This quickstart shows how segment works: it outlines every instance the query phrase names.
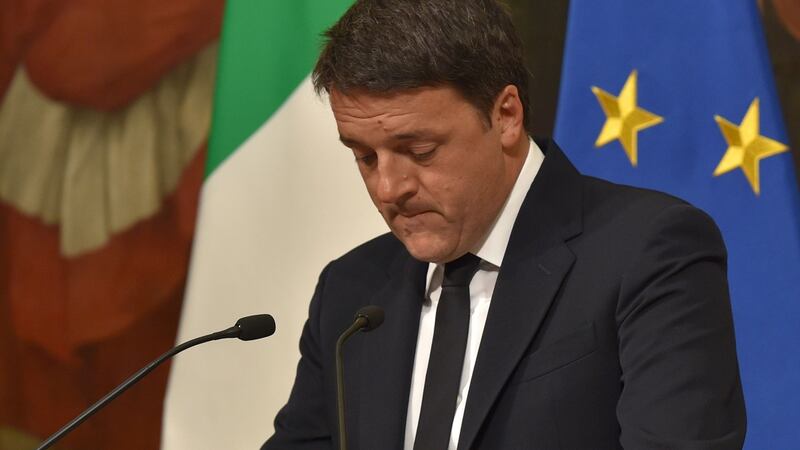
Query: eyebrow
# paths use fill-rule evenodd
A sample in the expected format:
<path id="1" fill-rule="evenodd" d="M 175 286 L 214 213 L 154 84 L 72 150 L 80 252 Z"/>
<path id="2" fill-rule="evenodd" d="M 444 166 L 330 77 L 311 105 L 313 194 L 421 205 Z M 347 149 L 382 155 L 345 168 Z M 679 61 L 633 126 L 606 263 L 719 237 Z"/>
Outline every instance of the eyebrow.
<path id="1" fill-rule="evenodd" d="M 389 137 L 394 141 L 405 141 L 423 139 L 429 139 L 436 135 L 432 130 L 423 129 L 416 131 L 396 134 Z M 339 139 L 341 143 L 348 147 L 359 146 L 368 147 L 357 140 L 340 135 Z"/>
<path id="2" fill-rule="evenodd" d="M 428 139 L 435 135 L 435 134 L 432 130 L 422 129 L 421 130 L 393 135 L 391 138 L 394 140 L 404 141 L 407 140 Z"/>
<path id="3" fill-rule="evenodd" d="M 358 141 L 340 135 L 339 138 L 340 142 L 347 147 L 362 146 Z"/>

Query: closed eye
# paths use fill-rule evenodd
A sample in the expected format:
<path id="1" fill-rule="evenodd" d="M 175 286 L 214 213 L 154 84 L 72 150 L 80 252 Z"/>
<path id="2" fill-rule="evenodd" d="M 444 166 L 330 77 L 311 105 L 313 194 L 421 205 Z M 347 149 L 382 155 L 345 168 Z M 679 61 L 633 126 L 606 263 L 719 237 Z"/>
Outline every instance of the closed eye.
<path id="1" fill-rule="evenodd" d="M 435 147 L 427 150 L 409 150 L 410 155 L 417 161 L 426 161 L 431 159 L 435 154 L 439 147 Z"/>
<path id="2" fill-rule="evenodd" d="M 360 165 L 370 165 L 376 161 L 377 157 L 375 153 L 373 152 L 374 153 L 369 153 L 365 155 L 356 155 L 355 158 L 356 163 Z"/>

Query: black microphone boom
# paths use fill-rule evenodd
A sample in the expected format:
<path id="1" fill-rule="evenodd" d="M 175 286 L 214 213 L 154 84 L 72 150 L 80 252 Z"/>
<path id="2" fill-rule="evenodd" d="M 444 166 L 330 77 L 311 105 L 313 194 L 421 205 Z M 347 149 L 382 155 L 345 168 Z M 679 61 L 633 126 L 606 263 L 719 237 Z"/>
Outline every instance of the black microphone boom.
<path id="1" fill-rule="evenodd" d="M 378 327 L 383 323 L 384 317 L 384 312 L 382 308 L 373 305 L 369 305 L 358 310 L 351 326 L 341 334 L 336 343 L 336 352 L 337 396 L 339 439 L 339 450 L 347 450 L 347 445 L 345 421 L 343 360 L 342 353 L 342 347 L 346 340 L 356 332 L 360 330 L 366 332 L 371 331 Z"/>
<path id="2" fill-rule="evenodd" d="M 262 314 L 240 318 L 235 325 L 227 329 L 196 338 L 181 344 L 164 353 L 158 358 L 134 374 L 51 436 L 39 446 L 37 450 L 47 449 L 92 415 L 157 367 L 172 356 L 194 346 L 214 340 L 233 338 L 238 338 L 245 341 L 259 339 L 272 335 L 275 331 L 275 323 L 273 317 L 267 314 Z"/>

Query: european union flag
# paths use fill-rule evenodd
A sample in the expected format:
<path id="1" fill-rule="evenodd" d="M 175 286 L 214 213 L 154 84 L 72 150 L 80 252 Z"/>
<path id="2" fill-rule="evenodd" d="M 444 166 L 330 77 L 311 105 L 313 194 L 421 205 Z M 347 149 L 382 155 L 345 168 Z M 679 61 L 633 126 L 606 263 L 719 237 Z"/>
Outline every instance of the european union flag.
<path id="1" fill-rule="evenodd" d="M 689 201 L 712 215 L 722 230 L 729 251 L 729 276 L 740 364 L 748 414 L 746 447 L 756 449 L 788 449 L 800 446 L 800 235 L 800 199 L 756 2 L 723 0 L 617 1 L 571 0 L 555 138 L 581 172 L 623 183 L 666 191 Z"/>

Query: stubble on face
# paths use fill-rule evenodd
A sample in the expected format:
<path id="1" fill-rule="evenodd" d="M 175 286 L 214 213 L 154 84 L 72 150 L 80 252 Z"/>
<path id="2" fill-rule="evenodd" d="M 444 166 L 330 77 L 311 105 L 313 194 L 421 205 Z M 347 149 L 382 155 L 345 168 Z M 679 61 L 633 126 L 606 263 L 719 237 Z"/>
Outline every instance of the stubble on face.
<path id="1" fill-rule="evenodd" d="M 518 172 L 514 164 L 510 164 L 495 127 L 489 128 L 479 112 L 452 87 L 427 87 L 384 94 L 331 91 L 331 104 L 342 142 L 353 151 L 360 172 L 373 202 L 394 234 L 401 240 L 412 255 L 419 260 L 440 263 L 455 259 L 474 248 L 483 238 L 503 205 Z"/>

